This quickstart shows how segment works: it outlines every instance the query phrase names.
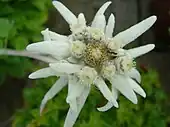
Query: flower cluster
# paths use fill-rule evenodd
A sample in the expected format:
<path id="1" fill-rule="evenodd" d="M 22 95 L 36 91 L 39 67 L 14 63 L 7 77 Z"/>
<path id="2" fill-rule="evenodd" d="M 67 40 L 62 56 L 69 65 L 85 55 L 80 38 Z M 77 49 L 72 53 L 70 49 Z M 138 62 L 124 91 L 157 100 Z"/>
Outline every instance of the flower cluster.
<path id="1" fill-rule="evenodd" d="M 59 78 L 56 82 L 46 94 L 43 99 L 40 108 L 40 114 L 48 100 L 53 98 L 61 89 L 68 85 L 68 93 L 66 101 L 70 106 L 65 122 L 64 127 L 72 127 L 74 124 L 86 100 L 90 91 L 92 85 L 96 86 L 108 101 L 108 103 L 104 106 L 97 109 L 100 111 L 106 111 L 112 107 L 118 108 L 118 104 L 117 101 L 119 92 L 125 96 L 125 97 L 135 104 L 137 104 L 137 98 L 136 93 L 143 97 L 147 97 L 144 91 L 139 85 L 141 81 L 141 78 L 139 73 L 135 67 L 134 59 L 139 56 L 144 54 L 150 51 L 154 48 L 154 44 L 150 44 L 136 48 L 127 50 L 122 48 L 126 45 L 133 41 L 147 30 L 154 24 L 156 20 L 156 16 L 152 16 L 122 32 L 113 37 L 112 35 L 114 30 L 115 24 L 115 18 L 113 14 L 111 14 L 107 22 L 104 15 L 105 11 L 112 2 L 107 2 L 99 9 L 94 18 L 92 22 L 91 26 L 87 26 L 85 17 L 83 13 L 80 13 L 77 17 L 59 1 L 53 1 L 53 4 L 60 13 L 68 23 L 70 27 L 71 35 L 67 36 L 63 35 L 53 32 L 48 29 L 41 32 L 44 37 L 44 41 L 28 45 L 26 49 L 28 51 L 39 55 L 38 59 L 43 60 L 49 63 L 49 67 L 41 69 L 29 75 L 30 79 L 45 78 L 51 76 L 59 76 Z M 109 83 L 111 86 L 111 91 L 108 87 Z M 108 81 L 107 83 L 104 81 Z"/>

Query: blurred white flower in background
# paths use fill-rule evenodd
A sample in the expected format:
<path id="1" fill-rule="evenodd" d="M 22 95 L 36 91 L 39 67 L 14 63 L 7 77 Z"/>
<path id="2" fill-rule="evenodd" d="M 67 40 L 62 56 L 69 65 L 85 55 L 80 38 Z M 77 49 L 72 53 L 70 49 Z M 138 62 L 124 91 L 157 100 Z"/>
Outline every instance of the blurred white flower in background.
<path id="1" fill-rule="evenodd" d="M 100 111 L 106 111 L 112 107 L 118 107 L 117 101 L 119 92 L 122 94 L 133 103 L 137 105 L 137 100 L 136 93 L 142 96 L 142 97 L 146 97 L 144 90 L 139 86 L 141 79 L 139 72 L 136 70 L 135 65 L 134 59 L 139 56 L 144 54 L 150 51 L 155 47 L 154 44 L 150 44 L 136 48 L 127 50 L 122 48 L 126 45 L 133 41 L 147 30 L 154 24 L 156 20 L 156 16 L 152 16 L 135 25 L 124 31 L 118 34 L 114 38 L 112 35 L 115 25 L 115 18 L 113 14 L 111 14 L 107 22 L 105 18 L 104 13 L 108 7 L 112 2 L 107 2 L 99 9 L 94 18 L 91 26 L 87 26 L 85 17 L 83 13 L 80 13 L 77 18 L 69 9 L 67 9 L 64 5 L 58 1 L 53 1 L 53 4 L 60 13 L 68 23 L 70 27 L 72 34 L 68 36 L 58 34 L 47 29 L 41 32 L 44 37 L 44 41 L 28 45 L 26 49 L 27 51 L 20 52 L 9 50 L 0 50 L 0 54 L 16 55 L 25 56 L 41 60 L 45 62 L 49 63 L 49 67 L 39 70 L 29 75 L 29 79 L 45 78 L 51 76 L 58 76 L 60 77 L 56 82 L 46 94 L 43 99 L 40 108 L 40 114 L 48 100 L 53 98 L 61 89 L 68 85 L 68 93 L 66 101 L 70 106 L 64 125 L 64 127 L 72 127 L 74 124 L 89 94 L 92 85 L 96 86 L 108 101 L 108 103 L 104 106 L 97 109 Z M 104 81 L 108 81 L 111 85 L 111 91 L 108 86 L 108 84 Z"/>

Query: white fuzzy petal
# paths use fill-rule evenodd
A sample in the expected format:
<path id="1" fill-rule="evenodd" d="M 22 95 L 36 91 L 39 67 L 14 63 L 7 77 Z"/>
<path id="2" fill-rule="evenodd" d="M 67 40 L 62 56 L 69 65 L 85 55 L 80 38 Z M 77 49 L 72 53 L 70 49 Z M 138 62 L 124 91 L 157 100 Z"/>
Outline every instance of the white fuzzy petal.
<path id="1" fill-rule="evenodd" d="M 122 47 L 133 41 L 141 35 L 151 27 L 155 22 L 157 18 L 156 16 L 152 16 L 148 18 L 135 25 L 124 31 L 120 33 L 113 38 L 115 42 L 117 42 L 121 43 Z"/>
<path id="2" fill-rule="evenodd" d="M 147 45 L 146 45 L 135 48 L 127 50 L 128 53 L 134 58 L 138 57 L 149 52 L 154 49 L 155 45 L 153 44 L 149 44 Z"/>
<path id="3" fill-rule="evenodd" d="M 112 83 L 113 87 L 114 87 L 120 91 L 125 97 L 135 104 L 137 104 L 137 99 L 136 95 L 131 87 L 131 86 L 128 81 L 128 77 L 123 76 L 119 75 L 118 75 L 114 77 L 113 78 L 110 82 Z"/>
<path id="4" fill-rule="evenodd" d="M 107 102 L 107 104 L 102 107 L 98 108 L 96 109 L 101 112 L 105 112 L 112 108 L 114 106 L 112 102 Z"/>
<path id="5" fill-rule="evenodd" d="M 107 24 L 105 33 L 107 37 L 111 38 L 112 37 L 115 25 L 115 18 L 113 14 L 111 14 L 108 20 L 108 23 Z"/>
<path id="6" fill-rule="evenodd" d="M 45 41 L 50 41 L 51 39 L 49 33 L 49 29 L 47 27 L 45 30 L 41 31 L 42 36 L 43 34 L 44 40 Z"/>
<path id="7" fill-rule="evenodd" d="M 106 24 L 106 20 L 104 15 L 99 15 L 99 16 L 95 18 L 97 19 L 93 21 L 91 26 L 94 28 L 97 28 L 103 31 L 105 30 Z"/>
<path id="8" fill-rule="evenodd" d="M 39 42 L 28 45 L 26 48 L 28 51 L 38 52 L 44 54 L 48 54 L 53 56 L 58 59 L 60 59 L 64 57 L 68 57 L 69 55 L 69 44 L 67 43 L 57 43 L 54 41 L 46 41 L 42 42 Z"/>
<path id="9" fill-rule="evenodd" d="M 85 17 L 83 13 L 80 13 L 78 16 L 78 24 L 81 25 L 85 26 L 86 25 L 86 21 Z"/>
<path id="10" fill-rule="evenodd" d="M 92 27 L 99 28 L 102 30 L 104 30 L 105 26 L 106 26 L 106 22 L 105 18 L 104 13 L 108 7 L 111 3 L 111 1 L 107 2 L 101 6 L 101 7 L 96 14 L 92 22 Z"/>
<path id="11" fill-rule="evenodd" d="M 65 41 L 63 42 L 68 42 L 68 37 L 64 35 L 61 35 L 57 33 L 50 31 L 47 27 L 45 30 L 41 31 L 42 36 L 43 34 L 44 40 L 45 41 L 57 41 L 59 43 Z"/>
<path id="12" fill-rule="evenodd" d="M 100 8 L 96 14 L 94 18 L 95 21 L 95 17 L 96 18 L 101 15 L 104 15 L 105 12 L 108 7 L 108 6 L 113 2 L 109 1 L 107 2 L 100 7 Z"/>
<path id="13" fill-rule="evenodd" d="M 115 98 L 117 101 L 118 97 L 118 90 L 114 88 L 116 87 L 112 86 L 112 94 Z"/>
<path id="14" fill-rule="evenodd" d="M 68 37 L 63 35 L 61 35 L 51 31 L 49 31 L 49 34 L 52 41 L 55 41 L 59 43 L 66 42 L 68 42 Z"/>
<path id="15" fill-rule="evenodd" d="M 139 94 L 140 95 L 145 98 L 146 96 L 146 94 L 142 88 L 133 80 L 129 78 L 129 83 L 135 92 Z"/>
<path id="16" fill-rule="evenodd" d="M 73 126 L 75 123 L 79 115 L 81 110 L 83 107 L 88 96 L 90 91 L 90 87 L 86 87 L 80 97 L 77 98 L 77 112 L 76 112 L 70 108 L 68 112 L 65 120 L 64 127 L 73 127 Z"/>
<path id="17" fill-rule="evenodd" d="M 7 55 L 16 56 L 20 56 L 27 57 L 35 59 L 40 60 L 47 63 L 53 63 L 57 61 L 56 59 L 49 56 L 45 56 L 41 54 L 37 53 L 24 50 L 23 51 L 19 51 L 7 49 L 0 49 L 0 55 Z"/>
<path id="18" fill-rule="evenodd" d="M 29 78 L 32 79 L 45 78 L 49 77 L 50 76 L 59 76 L 61 75 L 52 69 L 53 68 L 48 67 L 46 68 L 44 68 L 34 72 L 29 75 Z"/>
<path id="19" fill-rule="evenodd" d="M 52 98 L 58 93 L 67 85 L 68 81 L 67 77 L 60 77 L 56 82 L 45 95 L 41 103 L 40 108 L 40 114 L 41 114 L 48 100 L 52 99 Z"/>
<path id="20" fill-rule="evenodd" d="M 67 100 L 67 102 L 70 106 L 70 107 L 73 111 L 77 112 L 78 108 L 77 107 L 77 103 L 76 98 L 75 98 L 71 100 Z"/>
<path id="21" fill-rule="evenodd" d="M 68 23 L 70 25 L 76 24 L 77 23 L 77 19 L 75 15 L 66 7 L 60 2 L 58 1 L 54 1 L 52 2 L 55 7 L 60 13 L 63 17 Z"/>
<path id="22" fill-rule="evenodd" d="M 126 74 L 133 79 L 134 79 L 139 83 L 141 83 L 141 76 L 138 70 L 134 68 L 133 68 Z"/>
<path id="23" fill-rule="evenodd" d="M 118 108 L 118 104 L 115 97 L 114 97 L 108 87 L 105 83 L 103 79 L 101 78 L 97 78 L 95 82 L 95 84 L 101 92 L 106 99 L 110 102 L 113 103 L 114 106 Z"/>
<path id="24" fill-rule="evenodd" d="M 76 64 L 80 61 L 74 57 L 70 56 L 72 57 L 69 57 L 67 60 L 71 63 L 72 63 Z"/>
<path id="25" fill-rule="evenodd" d="M 71 106 L 72 110 L 77 111 L 77 105 L 76 100 L 82 93 L 85 87 L 85 86 L 81 84 L 78 82 L 78 78 L 75 76 L 69 76 L 69 80 L 68 91 L 68 95 L 66 101 L 66 102 L 70 104 L 70 108 Z"/>
<path id="26" fill-rule="evenodd" d="M 83 66 L 81 65 L 66 63 L 53 63 L 49 65 L 51 66 L 50 67 L 56 71 L 62 73 L 70 74 L 75 73 L 80 71 Z"/>
<path id="27" fill-rule="evenodd" d="M 107 111 L 113 107 L 115 105 L 111 102 L 107 102 L 107 104 L 102 107 L 96 109 L 99 110 L 97 111 L 103 112 Z M 112 88 L 112 94 L 115 98 L 117 101 L 118 95 L 118 90 L 113 87 Z"/>
<path id="28" fill-rule="evenodd" d="M 82 31 L 86 26 L 86 21 L 85 17 L 83 13 L 81 13 L 78 15 L 77 22 L 78 23 L 71 25 L 70 26 L 70 30 L 73 32 L 71 33 L 76 33 Z"/>

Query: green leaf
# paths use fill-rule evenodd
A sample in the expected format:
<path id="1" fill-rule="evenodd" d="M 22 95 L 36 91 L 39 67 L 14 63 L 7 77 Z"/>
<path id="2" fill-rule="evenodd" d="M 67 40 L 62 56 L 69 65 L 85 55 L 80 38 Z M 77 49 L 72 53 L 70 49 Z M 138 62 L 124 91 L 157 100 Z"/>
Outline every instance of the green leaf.
<path id="1" fill-rule="evenodd" d="M 8 20 L 9 19 L 4 18 L 0 18 L 0 37 L 8 37 L 10 31 L 13 26 L 13 23 Z"/>

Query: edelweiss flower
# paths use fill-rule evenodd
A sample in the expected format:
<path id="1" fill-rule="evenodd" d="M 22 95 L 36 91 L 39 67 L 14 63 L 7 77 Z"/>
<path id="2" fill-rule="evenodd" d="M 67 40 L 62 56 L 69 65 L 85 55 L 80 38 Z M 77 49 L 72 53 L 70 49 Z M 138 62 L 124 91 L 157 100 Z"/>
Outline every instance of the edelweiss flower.
<path id="1" fill-rule="evenodd" d="M 43 99 L 40 108 L 40 114 L 48 100 L 52 99 L 61 89 L 68 85 L 68 93 L 66 101 L 70 106 L 64 125 L 64 127 L 72 127 L 74 124 L 86 100 L 90 91 L 92 85 L 96 86 L 108 101 L 106 105 L 97 109 L 100 111 L 105 111 L 109 109 L 114 106 L 118 108 L 117 98 L 119 92 L 125 96 L 128 99 L 135 104 L 137 104 L 137 100 L 136 93 L 144 97 L 146 97 L 144 90 L 137 84 L 141 82 L 140 74 L 136 69 L 134 59 L 139 56 L 144 54 L 150 51 L 154 48 L 154 44 L 150 44 L 129 50 L 123 49 L 124 46 L 133 41 L 147 30 L 154 24 L 156 20 L 156 16 L 152 16 L 113 37 L 112 38 L 112 34 L 114 30 L 115 22 L 115 18 L 112 13 L 109 18 L 107 24 L 104 14 L 105 11 L 112 2 L 107 2 L 99 9 L 94 18 L 91 26 L 87 26 L 85 18 L 83 13 L 80 13 L 77 18 L 69 9 L 67 9 L 64 5 L 58 1 L 53 1 L 53 4 L 60 13 L 68 23 L 70 27 L 72 34 L 68 36 L 58 34 L 48 30 L 41 31 L 44 37 L 44 41 L 28 45 L 26 49 L 30 54 L 26 54 L 6 52 L 6 54 L 10 54 L 27 56 L 42 60 L 49 63 L 49 67 L 39 70 L 29 75 L 30 79 L 45 78 L 51 76 L 58 76 L 60 77 L 56 82 L 46 94 Z M 109 81 L 112 87 L 111 90 L 108 88 L 108 84 L 104 81 Z M 31 53 L 35 55 L 30 55 Z"/>

